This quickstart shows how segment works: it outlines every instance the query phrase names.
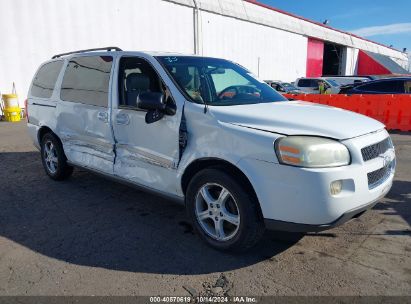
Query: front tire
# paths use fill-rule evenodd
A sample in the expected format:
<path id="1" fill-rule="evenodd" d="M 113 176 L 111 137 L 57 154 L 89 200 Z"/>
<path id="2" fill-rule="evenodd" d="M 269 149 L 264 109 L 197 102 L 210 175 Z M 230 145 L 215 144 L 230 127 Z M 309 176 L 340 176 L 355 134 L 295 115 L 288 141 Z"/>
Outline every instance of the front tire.
<path id="1" fill-rule="evenodd" d="M 46 133 L 41 140 L 41 153 L 42 163 L 47 175 L 54 180 L 59 181 L 64 180 L 71 176 L 73 172 L 73 167 L 67 164 L 67 159 L 60 141 L 54 134 L 50 133 Z"/>
<path id="2" fill-rule="evenodd" d="M 195 229 L 203 240 L 215 249 L 227 251 L 244 251 L 249 249 L 255 245 L 263 235 L 264 229 L 263 221 L 258 203 L 254 197 L 245 191 L 246 187 L 237 181 L 230 175 L 219 169 L 205 169 L 196 174 L 188 185 L 186 196 L 187 211 Z"/>

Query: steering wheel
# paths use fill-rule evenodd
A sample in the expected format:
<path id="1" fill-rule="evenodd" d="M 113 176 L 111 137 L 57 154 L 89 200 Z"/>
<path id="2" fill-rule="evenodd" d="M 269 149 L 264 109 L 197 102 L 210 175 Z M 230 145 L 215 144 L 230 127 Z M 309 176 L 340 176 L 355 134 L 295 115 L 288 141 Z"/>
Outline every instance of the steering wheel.
<path id="1" fill-rule="evenodd" d="M 259 91 L 255 88 L 251 86 L 243 85 L 235 85 L 227 87 L 218 94 L 218 99 L 223 99 L 225 94 L 229 91 L 234 90 L 235 92 L 235 94 L 230 98 L 234 98 L 236 95 L 240 94 L 240 89 L 245 88 L 246 93 L 243 92 L 243 94 L 252 94 L 257 92 Z M 250 92 L 247 92 L 248 91 Z"/>
<path id="2" fill-rule="evenodd" d="M 239 86 L 234 85 L 232 86 L 227 87 L 221 91 L 218 95 L 219 100 L 224 98 L 224 94 L 229 91 L 234 89 L 235 93 L 232 97 L 233 97 L 239 93 L 239 89 L 238 88 Z"/>

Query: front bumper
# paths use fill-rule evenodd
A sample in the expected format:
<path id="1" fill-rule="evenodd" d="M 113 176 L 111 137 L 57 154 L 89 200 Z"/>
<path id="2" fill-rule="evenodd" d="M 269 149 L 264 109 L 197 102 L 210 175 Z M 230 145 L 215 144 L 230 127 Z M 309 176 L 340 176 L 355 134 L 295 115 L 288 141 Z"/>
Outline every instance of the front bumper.
<path id="1" fill-rule="evenodd" d="M 264 222 L 266 229 L 276 231 L 301 232 L 317 232 L 326 230 L 334 228 L 343 224 L 355 218 L 359 217 L 368 210 L 373 208 L 378 202 L 378 199 L 376 201 L 364 206 L 354 209 L 343 214 L 339 218 L 332 222 L 327 224 L 316 225 L 288 222 L 270 219 L 264 219 Z"/>
<path id="2" fill-rule="evenodd" d="M 372 208 L 380 199 L 386 195 L 391 188 L 394 176 L 394 166 L 379 184 L 369 185 L 368 174 L 387 166 L 385 157 L 378 157 L 368 161 L 364 161 L 361 154 L 361 148 L 380 141 L 388 137 L 386 130 L 343 141 L 350 151 L 351 155 L 351 165 L 332 168 L 300 168 L 246 158 L 242 159 L 238 165 L 249 178 L 257 195 L 265 222 L 268 229 L 292 231 L 320 231 L 340 225 L 368 209 Z M 343 186 L 342 192 L 336 195 L 330 194 L 330 183 L 341 179 Z M 393 148 L 388 153 L 395 165 L 395 154 Z"/>

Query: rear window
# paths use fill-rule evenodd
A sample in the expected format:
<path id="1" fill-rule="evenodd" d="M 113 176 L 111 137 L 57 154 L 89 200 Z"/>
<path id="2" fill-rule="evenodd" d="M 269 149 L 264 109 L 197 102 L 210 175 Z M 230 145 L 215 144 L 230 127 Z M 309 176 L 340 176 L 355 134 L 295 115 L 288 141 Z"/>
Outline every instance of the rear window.
<path id="1" fill-rule="evenodd" d="M 39 69 L 36 75 L 33 80 L 30 92 L 30 96 L 41 98 L 51 98 L 55 85 L 57 79 L 63 65 L 63 61 L 59 60 L 45 64 Z"/>
<path id="2" fill-rule="evenodd" d="M 61 99 L 65 101 L 77 102 L 97 106 L 108 107 L 108 97 L 110 74 L 112 65 L 113 57 L 109 56 L 83 56 L 81 57 L 75 57 L 70 60 L 66 69 L 61 88 Z"/>

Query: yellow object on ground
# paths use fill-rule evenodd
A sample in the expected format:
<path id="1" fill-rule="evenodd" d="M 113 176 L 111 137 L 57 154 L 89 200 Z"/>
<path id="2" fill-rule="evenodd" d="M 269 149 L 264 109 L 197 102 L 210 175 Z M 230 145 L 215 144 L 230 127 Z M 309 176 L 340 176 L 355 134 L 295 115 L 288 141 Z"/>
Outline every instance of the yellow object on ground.
<path id="1" fill-rule="evenodd" d="M 11 122 L 19 122 L 21 119 L 21 110 L 19 107 L 16 107 L 12 108 L 5 108 L 3 111 L 4 116 L 6 121 Z"/>
<path id="2" fill-rule="evenodd" d="M 3 113 L 5 120 L 11 122 L 17 122 L 21 120 L 21 110 L 19 106 L 18 100 L 18 96 L 19 95 L 15 94 L 15 89 L 13 85 L 13 94 L 3 94 L 1 95 L 2 99 L 1 109 Z"/>
<path id="3" fill-rule="evenodd" d="M 4 109 L 13 108 L 19 108 L 18 97 L 18 95 L 16 94 L 2 94 L 3 103 L 3 107 Z"/>

